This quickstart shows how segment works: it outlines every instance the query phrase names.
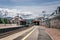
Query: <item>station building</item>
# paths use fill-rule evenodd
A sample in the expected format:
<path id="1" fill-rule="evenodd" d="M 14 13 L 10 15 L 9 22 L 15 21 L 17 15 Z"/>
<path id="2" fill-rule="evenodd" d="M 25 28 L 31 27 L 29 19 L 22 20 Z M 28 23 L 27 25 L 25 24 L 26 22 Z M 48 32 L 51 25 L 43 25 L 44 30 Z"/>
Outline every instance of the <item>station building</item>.
<path id="1" fill-rule="evenodd" d="M 21 17 L 17 16 L 16 16 L 9 21 L 13 24 L 21 25 L 25 25 L 26 24 L 26 20 Z"/>
<path id="2" fill-rule="evenodd" d="M 60 7 L 59 7 L 49 16 L 50 17 L 46 19 L 48 20 L 45 20 L 45 26 L 49 27 L 50 28 L 60 28 Z"/>
<path id="3" fill-rule="evenodd" d="M 34 26 L 35 25 L 39 25 L 42 26 L 43 24 L 43 17 L 37 17 L 39 18 L 35 18 L 33 21 Z"/>
<path id="4" fill-rule="evenodd" d="M 40 25 L 40 21 L 35 19 L 34 21 L 33 19 L 33 24 L 36 25 Z"/>

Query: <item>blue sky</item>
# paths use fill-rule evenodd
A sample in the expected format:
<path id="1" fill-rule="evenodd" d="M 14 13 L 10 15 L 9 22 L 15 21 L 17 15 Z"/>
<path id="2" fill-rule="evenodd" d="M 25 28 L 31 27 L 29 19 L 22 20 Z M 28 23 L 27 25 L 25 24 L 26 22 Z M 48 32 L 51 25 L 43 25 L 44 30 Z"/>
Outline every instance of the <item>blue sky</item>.
<path id="1" fill-rule="evenodd" d="M 17 11 L 20 15 L 21 16 L 24 18 L 29 18 L 27 17 L 31 18 L 38 17 L 42 15 L 43 15 L 42 12 L 43 11 L 45 10 L 46 12 L 46 14 L 52 14 L 50 13 L 54 12 L 54 9 L 55 11 L 57 7 L 60 6 L 60 0 L 0 0 L 0 8 L 4 10 L 8 10 L 7 11 L 12 13 L 9 13 L 8 17 L 9 16 L 16 15 Z M 22 12 L 22 13 L 21 14 L 21 12 Z M 12 14 L 13 13 L 15 14 Z M 23 15 L 24 15 L 24 16 L 23 17 Z"/>
<path id="2" fill-rule="evenodd" d="M 13 6 L 39 6 L 43 4 L 43 5 L 47 5 L 45 3 L 49 4 L 47 3 L 50 2 L 54 2 L 60 3 L 60 0 L 0 0 L 0 7 L 8 6 L 12 7 Z M 53 3 L 55 4 L 57 3 Z"/>

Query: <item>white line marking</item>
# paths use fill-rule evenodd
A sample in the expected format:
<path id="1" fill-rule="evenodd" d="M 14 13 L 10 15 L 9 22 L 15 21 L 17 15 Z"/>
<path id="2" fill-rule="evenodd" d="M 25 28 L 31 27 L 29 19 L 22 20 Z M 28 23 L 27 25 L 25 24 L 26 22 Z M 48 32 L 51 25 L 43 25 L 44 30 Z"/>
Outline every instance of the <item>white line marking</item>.
<path id="1" fill-rule="evenodd" d="M 50 37 L 52 40 L 54 40 L 52 36 L 46 31 L 45 31 Z"/>

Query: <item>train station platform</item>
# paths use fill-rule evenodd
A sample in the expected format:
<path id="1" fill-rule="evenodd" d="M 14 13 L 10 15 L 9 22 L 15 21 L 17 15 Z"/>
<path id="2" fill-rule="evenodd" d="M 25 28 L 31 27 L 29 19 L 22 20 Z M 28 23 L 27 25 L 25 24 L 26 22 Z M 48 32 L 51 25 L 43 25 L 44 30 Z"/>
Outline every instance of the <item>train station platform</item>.
<path id="1" fill-rule="evenodd" d="M 15 24 L 0 24 L 0 29 L 10 28 L 17 27 L 19 26 Z"/>
<path id="2" fill-rule="evenodd" d="M 45 29 L 45 30 L 49 35 L 52 39 L 53 40 L 60 40 L 60 29 L 51 28 L 47 28 L 42 26 L 39 28 Z"/>
<path id="3" fill-rule="evenodd" d="M 30 28 L 25 29 L 27 28 L 24 28 L 21 30 L 22 29 L 16 30 L 16 33 L 10 35 L 2 38 L 0 40 L 14 40 L 20 36 L 23 37 L 27 34 L 24 33 L 27 33 L 36 27 L 28 27 Z M 12 33 L 11 31 L 10 33 Z M 14 31 L 13 30 L 13 32 L 14 32 Z M 9 34 L 9 33 L 8 32 L 8 34 Z M 19 38 L 19 40 L 20 40 L 20 39 Z"/>
<path id="4" fill-rule="evenodd" d="M 26 29 L 27 30 L 17 32 L 9 36 L 7 36 L 1 39 L 3 40 L 7 40 L 5 39 L 9 38 L 9 40 L 13 40 L 11 39 L 17 40 L 21 39 L 25 40 L 23 39 L 30 40 L 60 40 L 60 29 L 48 28 L 47 28 L 43 26 L 33 26 L 33 27 Z"/>

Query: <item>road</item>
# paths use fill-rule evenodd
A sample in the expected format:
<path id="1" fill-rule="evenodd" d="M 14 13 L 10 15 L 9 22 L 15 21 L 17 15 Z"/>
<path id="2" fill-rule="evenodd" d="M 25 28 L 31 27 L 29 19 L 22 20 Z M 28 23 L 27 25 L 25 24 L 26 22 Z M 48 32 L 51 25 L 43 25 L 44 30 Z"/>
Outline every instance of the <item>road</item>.
<path id="1" fill-rule="evenodd" d="M 49 35 L 45 32 L 45 30 L 40 28 L 40 26 L 34 26 L 32 27 L 27 29 L 23 31 L 21 31 L 12 35 L 5 37 L 1 39 L 0 40 L 52 40 Z"/>

